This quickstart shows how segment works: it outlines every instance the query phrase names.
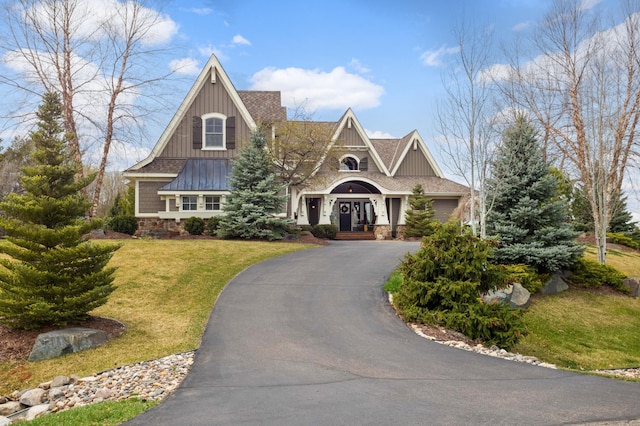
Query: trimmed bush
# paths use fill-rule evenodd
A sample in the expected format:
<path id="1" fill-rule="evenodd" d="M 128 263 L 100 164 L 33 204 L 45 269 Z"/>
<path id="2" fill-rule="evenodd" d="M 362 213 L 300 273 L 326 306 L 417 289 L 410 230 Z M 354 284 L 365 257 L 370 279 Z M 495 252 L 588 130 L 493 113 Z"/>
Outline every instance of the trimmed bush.
<path id="1" fill-rule="evenodd" d="M 624 293 L 628 293 L 629 289 L 623 285 L 623 281 L 627 276 L 609 265 L 604 265 L 592 260 L 581 258 L 576 263 L 573 269 L 573 274 L 569 277 L 569 281 L 574 285 L 586 288 L 599 288 L 604 285 Z"/>
<path id="2" fill-rule="evenodd" d="M 338 230 L 337 226 L 333 225 L 322 225 L 318 224 L 318 225 L 309 226 L 309 225 L 302 227 L 302 230 L 308 231 L 312 233 L 316 238 L 329 239 L 335 239 L 337 234 Z"/>
<path id="3" fill-rule="evenodd" d="M 625 246 L 636 250 L 640 248 L 640 244 L 631 237 L 627 235 L 619 233 L 607 233 L 607 238 L 611 239 L 612 243 Z"/>
<path id="4" fill-rule="evenodd" d="M 205 228 L 205 224 L 204 219 L 197 217 L 191 217 L 186 219 L 184 225 L 184 229 L 191 235 L 202 235 Z"/>
<path id="5" fill-rule="evenodd" d="M 463 333 L 473 339 L 479 339 L 488 344 L 494 344 L 507 349 L 514 345 L 525 333 L 525 327 L 522 318 L 523 311 L 511 308 L 508 304 L 483 304 L 480 295 L 499 286 L 506 286 L 510 279 L 514 279 L 518 276 L 502 265 L 494 265 L 489 260 L 492 254 L 493 242 L 479 239 L 466 228 L 460 228 L 456 223 L 447 223 L 436 227 L 436 231 L 430 236 L 423 238 L 421 249 L 415 254 L 406 256 L 401 266 L 402 280 L 398 283 L 397 290 L 394 294 L 394 303 L 405 320 L 449 327 Z"/>
<path id="6" fill-rule="evenodd" d="M 536 270 L 532 267 L 522 264 L 512 264 L 510 265 L 503 265 L 505 275 L 505 279 L 503 287 L 516 283 L 521 284 L 530 294 L 534 294 L 541 290 L 544 286 L 544 284 Z"/>
<path id="7" fill-rule="evenodd" d="M 124 233 L 130 235 L 134 235 L 138 228 L 138 223 L 135 217 L 131 216 L 126 216 L 122 215 L 120 216 L 116 216 L 110 217 L 106 219 L 104 224 L 105 228 L 115 232 Z"/>
<path id="8" fill-rule="evenodd" d="M 220 216 L 214 216 L 209 219 L 207 224 L 207 228 L 209 235 L 216 235 L 219 228 L 220 218 Z"/>

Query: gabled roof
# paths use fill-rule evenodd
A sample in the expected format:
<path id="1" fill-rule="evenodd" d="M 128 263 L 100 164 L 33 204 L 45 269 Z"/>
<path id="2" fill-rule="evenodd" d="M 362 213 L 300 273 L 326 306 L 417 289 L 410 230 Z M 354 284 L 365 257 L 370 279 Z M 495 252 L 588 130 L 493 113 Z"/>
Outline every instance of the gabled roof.
<path id="1" fill-rule="evenodd" d="M 206 82 L 210 83 L 214 82 L 222 84 L 233 101 L 243 119 L 252 130 L 256 127 L 255 122 L 216 56 L 212 54 L 183 101 L 151 152 L 145 159 L 130 168 L 129 171 L 135 171 L 152 162 L 163 150 L 186 113 L 186 112 Z"/>
<path id="2" fill-rule="evenodd" d="M 405 146 L 408 139 L 408 135 L 400 139 L 371 139 L 371 142 L 389 170 L 392 170 L 394 166 L 398 161 Z"/>
<path id="3" fill-rule="evenodd" d="M 338 122 L 338 125 L 333 139 L 336 140 L 342 132 L 345 126 L 353 126 L 369 150 L 374 161 L 378 167 L 385 175 L 389 176 L 390 174 L 388 167 L 382 160 L 379 154 L 371 142 L 371 141 L 353 112 L 351 108 L 349 108 Z"/>
<path id="4" fill-rule="evenodd" d="M 391 175 L 394 176 L 410 149 L 420 149 L 426 158 L 436 175 L 441 178 L 444 178 L 444 174 L 436 162 L 417 130 L 414 130 L 402 139 L 402 143 L 405 144 L 400 155 L 391 168 Z"/>
<path id="5" fill-rule="evenodd" d="M 232 165 L 230 160 L 226 159 L 187 159 L 177 177 L 171 182 L 159 188 L 158 192 L 167 191 L 226 191 L 230 189 L 228 179 L 231 175 Z"/>

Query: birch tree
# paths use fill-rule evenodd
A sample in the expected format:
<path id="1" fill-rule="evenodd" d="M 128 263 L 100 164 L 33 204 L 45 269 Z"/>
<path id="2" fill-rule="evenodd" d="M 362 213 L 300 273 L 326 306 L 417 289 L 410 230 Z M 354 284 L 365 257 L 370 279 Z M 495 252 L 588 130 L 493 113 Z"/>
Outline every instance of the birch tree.
<path id="1" fill-rule="evenodd" d="M 151 59 L 164 51 L 160 47 L 175 31 L 175 24 L 165 16 L 146 6 L 144 0 L 122 2 L 111 0 L 106 2 L 89 0 L 20 0 L 5 3 L 3 20 L 5 27 L 1 37 L 4 64 L 13 73 L 0 77 L 0 83 L 10 88 L 23 90 L 28 100 L 40 93 L 53 91 L 61 95 L 64 129 L 70 136 L 69 146 L 74 160 L 80 164 L 89 157 L 88 151 L 95 149 L 92 144 L 97 142 L 99 149 L 96 180 L 92 197 L 91 216 L 96 214 L 112 144 L 116 140 L 127 141 L 132 132 L 137 136 L 149 114 L 149 102 L 142 102 L 143 94 L 170 74 L 157 68 Z M 14 117 L 21 115 L 19 111 L 13 111 Z"/>
<path id="2" fill-rule="evenodd" d="M 440 149 L 451 172 L 464 179 L 470 189 L 470 221 L 473 234 L 478 234 L 478 222 L 481 238 L 486 236 L 487 197 L 484 188 L 488 175 L 494 135 L 492 124 L 493 106 L 489 81 L 483 78 L 483 72 L 490 64 L 492 45 L 492 33 L 486 28 L 479 29 L 462 23 L 454 30 L 458 51 L 455 62 L 443 78 L 445 96 L 438 103 L 436 111 L 436 126 L 441 140 Z"/>
<path id="3" fill-rule="evenodd" d="M 598 14 L 584 7 L 584 2 L 576 0 L 557 0 L 534 32 L 533 45 L 537 56 L 529 61 L 516 57 L 508 65 L 494 66 L 494 76 L 498 76 L 505 94 L 521 108 L 529 112 L 549 134 L 566 161 L 570 162 L 585 190 L 593 215 L 598 258 L 601 263 L 606 263 L 606 233 L 614 205 L 611 201 L 619 197 L 629 161 L 632 157 L 640 113 L 640 3 L 631 1 L 618 11 L 623 17 L 621 22 L 604 30 Z"/>

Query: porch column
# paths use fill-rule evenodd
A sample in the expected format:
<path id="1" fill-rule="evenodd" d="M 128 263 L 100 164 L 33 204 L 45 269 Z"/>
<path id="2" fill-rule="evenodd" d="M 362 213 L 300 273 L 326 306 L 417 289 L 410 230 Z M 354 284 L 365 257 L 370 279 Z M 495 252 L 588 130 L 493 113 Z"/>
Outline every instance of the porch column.
<path id="1" fill-rule="evenodd" d="M 323 195 L 321 199 L 319 222 L 320 225 L 327 225 L 331 224 L 331 214 L 333 206 L 336 200 L 335 197 L 328 195 Z"/>
<path id="2" fill-rule="evenodd" d="M 400 208 L 399 215 L 397 223 L 397 225 L 406 225 L 406 211 L 408 207 L 408 195 L 405 195 L 400 198 Z"/>
<path id="3" fill-rule="evenodd" d="M 376 215 L 376 225 L 390 225 L 389 221 L 386 208 L 385 199 L 386 197 L 382 195 L 377 195 L 369 198 L 371 200 L 374 211 Z"/>
<path id="4" fill-rule="evenodd" d="M 295 211 L 298 213 L 297 222 L 298 225 L 309 225 L 309 221 L 307 211 L 307 206 L 306 197 L 307 196 L 303 195 L 300 197 L 300 201 L 297 205 Z M 298 200 L 298 197 L 295 197 L 296 201 Z"/>

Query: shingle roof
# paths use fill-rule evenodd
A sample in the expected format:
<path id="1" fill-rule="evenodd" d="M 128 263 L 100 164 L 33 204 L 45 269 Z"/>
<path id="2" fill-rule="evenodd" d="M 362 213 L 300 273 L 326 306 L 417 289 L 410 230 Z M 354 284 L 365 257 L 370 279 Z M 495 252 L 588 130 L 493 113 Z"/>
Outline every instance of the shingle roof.
<path id="1" fill-rule="evenodd" d="M 281 105 L 281 92 L 277 91 L 238 91 L 239 96 L 254 120 L 256 121 L 271 122 L 277 122 L 286 120 L 286 108 Z"/>
<path id="2" fill-rule="evenodd" d="M 399 160 L 403 150 L 410 139 L 410 134 L 400 139 L 370 139 L 373 146 L 389 170 L 392 170 L 394 166 Z"/>
<path id="3" fill-rule="evenodd" d="M 226 159 L 187 159 L 177 177 L 171 182 L 159 188 L 159 191 L 226 191 L 230 189 L 228 179 L 231 175 L 232 164 L 230 160 Z"/>
<path id="4" fill-rule="evenodd" d="M 152 162 L 138 169 L 130 168 L 124 172 L 145 173 L 159 173 L 176 174 L 181 170 L 185 163 L 186 159 L 182 158 L 172 158 L 156 157 Z"/>
<path id="5" fill-rule="evenodd" d="M 390 177 L 378 172 L 359 172 L 351 174 L 337 172 L 335 173 L 324 173 L 320 175 L 318 183 L 309 189 L 309 193 L 317 191 L 322 192 L 336 182 L 347 177 L 351 178 L 354 180 L 363 179 L 367 179 L 375 182 L 385 189 L 392 192 L 401 192 L 410 193 L 416 184 L 422 184 L 426 195 L 436 196 L 441 195 L 465 195 L 470 190 L 465 186 L 457 183 L 448 179 L 432 176 L 400 176 Z"/>

